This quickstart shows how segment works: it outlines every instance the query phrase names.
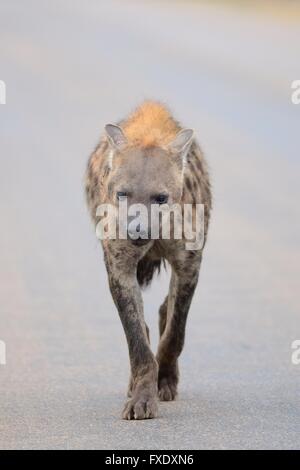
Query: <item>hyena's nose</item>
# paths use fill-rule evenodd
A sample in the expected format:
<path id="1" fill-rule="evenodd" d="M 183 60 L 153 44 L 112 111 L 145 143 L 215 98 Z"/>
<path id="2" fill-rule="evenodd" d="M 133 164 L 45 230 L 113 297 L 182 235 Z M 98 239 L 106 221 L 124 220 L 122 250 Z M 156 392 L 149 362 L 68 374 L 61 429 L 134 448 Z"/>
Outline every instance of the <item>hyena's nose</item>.
<path id="1" fill-rule="evenodd" d="M 132 243 L 139 246 L 147 244 L 150 240 L 150 237 L 147 230 L 143 229 L 139 223 L 134 230 L 129 229 L 128 232 L 128 236 Z"/>

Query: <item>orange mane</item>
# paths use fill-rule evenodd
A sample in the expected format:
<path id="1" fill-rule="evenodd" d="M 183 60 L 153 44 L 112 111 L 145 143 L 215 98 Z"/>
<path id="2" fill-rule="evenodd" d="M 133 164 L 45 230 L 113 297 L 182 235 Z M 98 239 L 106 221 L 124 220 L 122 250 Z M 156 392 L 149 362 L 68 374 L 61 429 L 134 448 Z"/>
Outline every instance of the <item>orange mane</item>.
<path id="1" fill-rule="evenodd" d="M 169 143 L 175 136 L 180 129 L 179 125 L 175 121 L 166 107 L 160 103 L 149 101 L 145 101 L 142 105 L 135 110 L 121 125 L 130 144 L 144 148 L 155 146 L 163 146 Z"/>

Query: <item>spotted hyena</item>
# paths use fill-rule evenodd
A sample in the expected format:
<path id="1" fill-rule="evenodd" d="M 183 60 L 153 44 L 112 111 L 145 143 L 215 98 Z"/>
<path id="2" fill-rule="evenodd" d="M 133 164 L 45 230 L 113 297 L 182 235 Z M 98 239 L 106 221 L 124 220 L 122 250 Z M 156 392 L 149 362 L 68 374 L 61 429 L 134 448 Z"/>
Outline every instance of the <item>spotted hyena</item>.
<path id="1" fill-rule="evenodd" d="M 140 237 L 136 239 L 103 239 L 102 243 L 110 290 L 124 328 L 129 350 L 131 373 L 127 400 L 122 415 L 124 419 L 140 419 L 156 417 L 158 398 L 163 401 L 175 400 L 179 376 L 178 359 L 183 348 L 187 316 L 198 278 L 204 244 L 199 249 L 187 250 L 184 238 L 180 239 L 155 239 Z M 211 207 L 211 193 L 208 173 L 204 157 L 191 129 L 182 128 L 163 104 L 147 101 L 117 125 L 108 124 L 102 139 L 89 159 L 86 180 L 86 195 L 92 218 L 97 225 L 98 219 L 96 213 L 98 205 L 105 203 L 118 207 L 120 199 L 127 198 L 128 204 L 141 203 L 148 207 L 152 204 L 179 204 L 183 210 L 184 204 L 204 204 L 204 242 L 206 238 Z M 141 288 L 151 282 L 155 271 L 159 271 L 162 263 L 171 266 L 171 276 L 169 292 L 159 310 L 159 326 L 160 340 L 156 357 L 150 350 L 149 331 L 144 319 Z"/>

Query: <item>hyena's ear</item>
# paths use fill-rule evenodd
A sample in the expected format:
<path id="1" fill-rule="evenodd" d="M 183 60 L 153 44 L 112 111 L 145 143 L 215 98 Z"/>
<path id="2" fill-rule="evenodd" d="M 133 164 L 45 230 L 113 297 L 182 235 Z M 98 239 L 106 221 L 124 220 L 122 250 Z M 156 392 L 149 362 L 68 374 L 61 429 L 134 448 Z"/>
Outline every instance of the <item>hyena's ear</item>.
<path id="1" fill-rule="evenodd" d="M 105 127 L 106 134 L 110 143 L 114 149 L 119 150 L 121 150 L 126 146 L 127 142 L 126 136 L 124 135 L 123 131 L 119 126 L 112 124 L 107 124 Z"/>
<path id="2" fill-rule="evenodd" d="M 168 148 L 174 155 L 181 167 L 183 167 L 185 163 L 186 156 L 188 152 L 193 139 L 194 133 L 193 129 L 182 129 L 176 136 L 173 141 L 168 144 Z"/>

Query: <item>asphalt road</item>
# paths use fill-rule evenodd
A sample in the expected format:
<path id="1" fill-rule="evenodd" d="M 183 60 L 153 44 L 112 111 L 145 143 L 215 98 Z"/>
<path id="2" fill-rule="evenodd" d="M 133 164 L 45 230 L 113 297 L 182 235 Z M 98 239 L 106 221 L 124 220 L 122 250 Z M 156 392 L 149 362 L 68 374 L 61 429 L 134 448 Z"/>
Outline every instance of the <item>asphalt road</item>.
<path id="1" fill-rule="evenodd" d="M 292 342 L 300 338 L 299 291 L 299 136 L 300 106 L 291 104 L 291 81 L 300 78 L 297 46 L 300 42 L 299 20 L 215 5 L 201 5 L 197 2 L 61 1 L 6 1 L 0 5 L 0 79 L 7 83 L 7 105 L 0 105 L 0 217 L 0 340 L 5 341 L 7 365 L 0 365 L 0 448 L 100 448 L 105 449 L 300 448 L 300 365 L 291 364 Z M 102 255 L 86 210 L 83 192 L 83 177 L 86 161 L 106 122 L 117 121 L 145 97 L 166 101 L 185 125 L 195 128 L 210 165 L 214 190 L 214 212 L 199 285 L 190 312 L 185 350 L 180 360 L 181 378 L 178 401 L 160 404 L 158 419 L 129 423 L 120 419 L 129 373 L 126 341 L 108 290 Z M 153 347 L 157 345 L 157 310 L 167 290 L 168 274 L 163 274 L 144 295 L 146 316 L 151 328 Z"/>

